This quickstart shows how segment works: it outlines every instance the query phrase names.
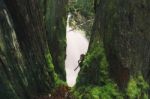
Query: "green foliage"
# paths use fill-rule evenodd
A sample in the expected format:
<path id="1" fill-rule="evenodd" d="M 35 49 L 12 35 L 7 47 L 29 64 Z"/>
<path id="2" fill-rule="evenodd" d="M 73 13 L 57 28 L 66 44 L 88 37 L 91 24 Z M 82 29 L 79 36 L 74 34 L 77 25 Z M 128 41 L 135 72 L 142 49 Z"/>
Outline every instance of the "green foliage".
<path id="1" fill-rule="evenodd" d="M 137 99 L 135 98 L 142 99 L 148 99 L 148 92 L 147 92 L 149 88 L 149 87 L 148 83 L 144 81 L 143 77 L 141 74 L 136 77 L 131 77 L 130 81 L 128 85 L 127 91 L 125 92 L 123 92 L 119 91 L 117 85 L 109 79 L 108 79 L 104 85 L 94 85 L 94 83 L 92 84 L 93 83 L 77 86 L 73 89 L 74 96 L 78 99 L 124 99 L 125 97 L 129 97 L 129 99 Z M 91 78 L 94 79 L 94 78 L 95 77 Z"/>
<path id="2" fill-rule="evenodd" d="M 115 82 L 111 81 L 108 75 L 108 65 L 104 51 L 103 44 L 99 43 L 100 38 L 97 39 L 97 35 L 100 34 L 103 38 L 104 44 L 105 42 L 105 47 L 108 53 L 107 54 L 110 60 L 109 62 L 113 65 L 117 67 L 117 68 L 112 68 L 117 71 L 116 72 L 121 72 L 117 70 L 119 66 L 126 66 L 126 61 L 122 61 L 121 64 L 116 61 L 120 61 L 122 56 L 127 56 L 127 63 L 130 70 L 132 67 L 129 62 L 131 61 L 132 62 L 141 65 L 145 68 L 145 59 L 143 62 L 143 56 L 140 52 L 139 54 L 139 50 L 140 49 L 135 46 L 140 44 L 137 43 L 141 42 L 141 46 L 143 44 L 142 42 L 147 40 L 140 39 L 137 37 L 141 37 L 141 34 L 137 36 L 137 32 L 135 36 L 133 30 L 134 26 L 136 31 L 136 27 L 134 23 L 134 22 L 139 23 L 143 23 L 143 21 L 146 27 L 145 21 L 146 17 L 137 13 L 140 7 L 138 8 L 137 9 L 137 5 L 141 5 L 140 2 L 130 2 L 111 0 L 105 0 L 100 2 L 100 0 L 97 0 L 98 7 L 95 24 L 94 29 L 96 26 L 97 30 L 94 30 L 93 34 L 97 34 L 92 37 L 93 41 L 89 48 L 90 48 L 86 56 L 78 76 L 76 86 L 74 90 L 74 94 L 77 98 L 75 99 L 148 99 L 148 91 L 150 87 L 144 79 L 142 75 L 142 74 L 134 74 L 131 69 L 130 75 L 131 77 L 126 91 L 121 91 L 119 92 Z M 76 12 L 79 17 L 78 13 L 83 16 L 91 16 L 92 14 L 92 10 L 89 10 L 88 7 L 86 9 L 86 5 L 88 6 L 90 5 L 86 4 L 90 2 L 83 0 L 77 0 L 77 3 L 72 7 L 70 12 Z M 141 13 L 146 13 L 146 10 L 141 8 L 141 10 L 140 8 Z M 113 56 L 113 54 L 117 56 L 118 57 L 111 60 L 110 58 Z M 135 65 L 136 70 L 135 68 L 136 73 L 137 73 L 138 65 Z M 138 27 L 142 27 L 144 31 L 144 25 L 143 24 Z M 134 39 L 135 38 L 133 41 L 138 42 L 136 43 L 132 42 L 132 35 Z M 128 18 L 133 18 L 133 20 L 128 20 Z M 95 33 L 95 31 L 99 31 L 101 33 Z M 128 39 L 129 41 L 129 46 L 125 46 L 128 45 Z M 76 18 L 79 20 L 80 18 L 81 17 Z M 142 49 L 146 47 L 144 47 L 139 48 Z M 143 7 L 145 7 L 146 8 L 147 7 L 143 5 Z M 135 61 L 134 59 L 133 57 L 135 57 Z M 123 50 L 126 49 L 126 51 Z M 90 12 L 85 12 L 88 11 Z M 140 17 L 142 16 L 143 18 Z M 133 23 L 132 22 L 134 19 Z M 138 53 L 135 52 L 137 51 Z"/>
<path id="3" fill-rule="evenodd" d="M 46 27 L 47 34 L 46 36 L 48 41 L 48 45 L 50 53 L 51 53 L 52 61 L 53 62 L 55 71 L 62 80 L 65 80 L 66 72 L 65 74 L 64 63 L 65 59 L 66 45 L 66 21 L 67 17 L 66 10 L 66 1 L 52 0 L 47 0 L 49 1 L 44 1 L 45 3 L 45 5 L 42 5 L 45 7 L 44 12 L 45 12 L 43 18 L 44 16 L 44 19 Z M 58 13 L 60 14 L 55 14 Z"/>
<path id="4" fill-rule="evenodd" d="M 54 67 L 52 63 L 52 58 L 50 53 L 49 50 L 45 56 L 47 63 L 49 67 L 49 71 L 52 72 L 54 72 Z"/>
<path id="5" fill-rule="evenodd" d="M 106 85 L 102 86 L 95 86 L 93 85 L 83 86 L 77 89 L 73 89 L 75 90 L 74 92 L 74 96 L 78 99 L 123 99 L 123 98 L 122 94 L 118 91 L 117 86 L 112 82 L 107 83 Z"/>
<path id="6" fill-rule="evenodd" d="M 148 83 L 146 82 L 141 74 L 140 74 L 136 77 L 131 77 L 130 82 L 129 80 L 127 91 L 127 95 L 131 98 L 129 99 L 134 99 L 138 97 L 142 97 L 144 99 L 148 99 L 148 95 L 147 91 L 149 87 Z"/>
<path id="7" fill-rule="evenodd" d="M 94 9 L 93 5 L 94 7 L 94 0 L 77 0 L 77 3 L 75 4 L 75 8 L 79 8 L 78 9 L 81 13 L 82 15 L 87 16 L 92 16 L 94 11 L 93 7 Z"/>
<path id="8" fill-rule="evenodd" d="M 67 83 L 64 81 L 59 78 L 61 77 L 57 77 L 59 76 L 55 73 L 55 82 L 56 80 L 55 84 L 55 88 L 56 88 L 61 85 L 63 85 L 67 86 Z"/>
<path id="9" fill-rule="evenodd" d="M 93 10 L 94 6 L 94 0 L 72 0 L 72 2 L 70 4 L 69 8 L 69 12 L 75 13 L 73 12 L 79 11 L 82 15 L 87 17 L 88 16 L 93 16 L 94 12 L 94 8 Z"/>
<path id="10" fill-rule="evenodd" d="M 108 64 L 106 58 L 105 51 L 104 53 L 104 48 L 102 43 L 96 40 L 91 44 L 91 45 L 89 50 L 83 62 L 83 67 L 82 65 L 77 79 L 77 83 L 75 88 L 73 91 L 73 92 L 77 99 L 124 99 L 125 97 L 129 97 L 129 99 L 137 99 L 135 98 L 142 99 L 148 99 L 148 95 L 147 91 L 149 87 L 147 83 L 144 79 L 141 73 L 137 74 L 137 76 L 135 76 L 131 77 L 128 87 L 126 92 L 119 91 L 117 86 L 115 82 L 112 81 L 109 77 Z M 98 45 L 100 46 L 97 46 Z"/>
<path id="11" fill-rule="evenodd" d="M 60 78 L 58 75 L 58 74 L 55 73 L 54 66 L 52 63 L 52 58 L 50 52 L 49 54 L 49 50 L 48 53 L 45 55 L 47 63 L 49 67 L 48 69 L 50 73 L 51 75 L 52 73 L 51 78 L 48 79 L 50 79 L 55 83 L 51 84 L 52 88 L 56 87 L 62 84 L 65 85 L 66 83 L 62 80 Z"/>
<path id="12" fill-rule="evenodd" d="M 132 97 L 132 99 L 137 98 L 135 97 L 139 94 L 140 90 L 137 86 L 136 81 L 133 79 L 131 79 L 128 87 L 128 92 L 127 92 L 131 99 Z"/>
<path id="13" fill-rule="evenodd" d="M 91 30 L 93 25 L 94 15 L 94 6 L 93 8 L 94 4 L 94 0 L 72 0 L 72 1 L 69 5 L 69 12 L 71 12 L 72 16 L 73 16 L 71 20 L 70 21 L 70 26 L 72 26 L 74 28 L 78 28 L 85 31 L 88 38 L 89 38 L 90 34 L 91 34 Z"/>
<path id="14" fill-rule="evenodd" d="M 79 86 L 83 84 L 83 85 L 87 84 L 102 85 L 108 82 L 109 81 L 108 74 L 108 65 L 104 51 L 103 46 L 102 44 L 98 44 L 102 46 L 95 46 L 92 50 L 88 52 L 83 62 L 83 65 L 79 73 L 79 77 L 77 79 L 77 87 L 79 84 Z"/>
<path id="15" fill-rule="evenodd" d="M 117 86 L 114 84 L 110 82 L 111 83 L 108 83 L 105 85 L 99 88 L 100 87 L 94 87 L 91 91 L 92 95 L 96 97 L 99 97 L 101 99 L 113 99 L 113 98 L 117 99 L 121 99 L 122 97 L 118 90 L 117 91 Z"/>
<path id="16" fill-rule="evenodd" d="M 91 47 L 88 52 L 83 62 L 83 66 L 82 66 L 77 79 L 77 83 L 75 89 L 73 91 L 74 95 L 78 98 L 76 99 L 123 99 L 123 98 L 122 94 L 118 91 L 117 85 L 114 82 L 113 83 L 109 77 L 108 68 L 108 63 L 106 59 L 106 54 L 105 56 L 104 48 L 102 43 L 96 40 L 91 45 Z M 100 46 L 97 46 L 98 45 Z"/>

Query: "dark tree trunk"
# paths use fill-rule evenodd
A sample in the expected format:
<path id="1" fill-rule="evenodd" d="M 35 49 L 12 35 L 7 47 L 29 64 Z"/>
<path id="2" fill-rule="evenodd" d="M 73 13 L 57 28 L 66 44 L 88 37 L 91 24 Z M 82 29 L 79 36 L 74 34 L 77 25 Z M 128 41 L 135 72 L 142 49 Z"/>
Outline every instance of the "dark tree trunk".
<path id="1" fill-rule="evenodd" d="M 46 94 L 50 92 L 55 85 L 56 76 L 54 71 L 54 67 L 52 63 L 52 59 L 49 50 L 46 35 L 46 31 L 44 23 L 42 16 L 43 16 L 39 7 L 37 0 L 4 0 L 5 3 L 12 18 L 13 23 L 13 27 L 11 21 L 8 14 L 6 8 L 4 10 L 1 5 L 0 8 L 0 60 L 0 88 L 0 98 L 5 99 L 30 99 L 30 98 L 41 94 L 44 93 Z M 13 28 L 14 25 L 14 31 Z"/>
<path id="2" fill-rule="evenodd" d="M 55 66 L 54 68 L 59 77 L 60 78 L 65 81 L 66 79 L 65 66 L 64 61 L 65 63 L 66 51 L 66 29 L 67 11 L 67 4 L 68 0 L 39 0 L 40 6 L 42 9 L 43 14 L 43 18 L 45 22 L 46 26 L 47 37 L 49 49 L 51 53 L 53 61 L 53 63 Z"/>
<path id="3" fill-rule="evenodd" d="M 143 72 L 143 74 L 146 80 L 149 81 L 150 67 L 149 69 L 150 59 L 150 27 L 149 29 L 150 23 L 150 19 L 149 21 L 150 15 L 150 1 L 148 0 L 125 0 L 127 1 L 121 0 L 116 1 L 114 0 L 95 0 L 98 1 L 94 4 L 96 4 L 95 10 L 96 8 L 96 24 L 95 26 L 101 35 L 103 39 L 105 48 L 106 50 L 107 57 L 110 65 L 110 71 L 111 75 L 117 83 L 120 88 L 123 89 L 127 86 L 128 81 L 130 77 L 130 75 L 134 76 L 135 75 L 139 72 Z"/>
<path id="4" fill-rule="evenodd" d="M 44 18 L 46 23 L 47 36 L 49 48 L 52 56 L 53 62 L 55 66 L 55 68 L 54 66 L 56 72 L 59 76 L 61 79 L 65 80 L 66 78 L 65 68 L 65 64 L 66 50 L 66 27 L 67 11 L 66 13 L 67 8 L 67 4 L 68 0 L 50 0 L 43 2 L 43 3 L 46 8 L 43 10 L 45 15 L 44 14 Z"/>
<path id="5" fill-rule="evenodd" d="M 11 24 L 11 20 L 10 20 L 6 9 L 3 3 L 3 8 L 1 5 L 0 14 L 0 98 L 5 99 L 19 99 L 19 97 L 23 97 L 21 98 L 24 99 L 29 98 L 29 92 L 31 91 L 27 91 L 27 85 L 26 70 L 19 48 L 16 38 L 15 32 Z"/>

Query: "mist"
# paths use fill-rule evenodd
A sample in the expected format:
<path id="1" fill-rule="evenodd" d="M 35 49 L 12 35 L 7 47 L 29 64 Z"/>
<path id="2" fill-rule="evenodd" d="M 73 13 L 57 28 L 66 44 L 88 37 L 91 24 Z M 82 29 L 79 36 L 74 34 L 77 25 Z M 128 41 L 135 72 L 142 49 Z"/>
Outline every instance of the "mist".
<path id="1" fill-rule="evenodd" d="M 88 41 L 85 35 L 85 32 L 81 30 L 73 29 L 69 26 L 69 20 L 71 16 L 69 13 L 67 21 L 66 37 L 67 41 L 66 56 L 65 65 L 66 73 L 66 77 L 68 86 L 73 87 L 75 85 L 77 76 L 80 70 L 80 68 L 78 68 L 75 72 L 74 70 L 78 65 L 78 60 L 80 59 L 80 55 L 82 54 L 86 54 L 88 47 L 89 42 Z"/>

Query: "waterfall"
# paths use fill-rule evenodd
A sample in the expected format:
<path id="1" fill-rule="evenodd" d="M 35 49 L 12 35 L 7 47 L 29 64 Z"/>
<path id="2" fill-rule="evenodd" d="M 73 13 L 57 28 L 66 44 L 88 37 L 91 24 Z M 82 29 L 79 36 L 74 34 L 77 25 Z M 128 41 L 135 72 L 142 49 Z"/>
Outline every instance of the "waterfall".
<path id="1" fill-rule="evenodd" d="M 80 69 L 79 67 L 75 72 L 74 70 L 78 65 L 78 60 L 80 59 L 80 55 L 83 54 L 85 54 L 87 51 L 89 42 L 88 41 L 85 35 L 85 32 L 81 30 L 74 29 L 74 31 L 69 25 L 69 21 L 71 17 L 71 14 L 68 14 L 67 23 L 66 35 L 67 41 L 66 56 L 65 65 L 66 73 L 66 77 L 68 86 L 72 87 L 73 86 L 75 85 L 77 76 Z"/>

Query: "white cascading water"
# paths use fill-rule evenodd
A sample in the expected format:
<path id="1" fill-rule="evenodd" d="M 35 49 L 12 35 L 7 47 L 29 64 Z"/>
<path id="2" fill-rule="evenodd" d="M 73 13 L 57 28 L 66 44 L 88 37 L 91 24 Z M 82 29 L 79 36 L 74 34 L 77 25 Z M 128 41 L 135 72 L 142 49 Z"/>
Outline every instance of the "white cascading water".
<path id="1" fill-rule="evenodd" d="M 67 23 L 66 35 L 67 41 L 66 56 L 65 65 L 66 73 L 66 77 L 68 86 L 73 87 L 75 85 L 77 76 L 80 69 L 79 67 L 75 72 L 74 70 L 78 65 L 78 60 L 80 59 L 80 55 L 83 54 L 85 54 L 87 51 L 89 42 L 88 41 L 86 37 L 85 36 L 85 32 L 80 30 L 71 30 L 73 29 L 69 26 L 69 22 L 71 15 L 72 14 L 68 14 Z"/>

